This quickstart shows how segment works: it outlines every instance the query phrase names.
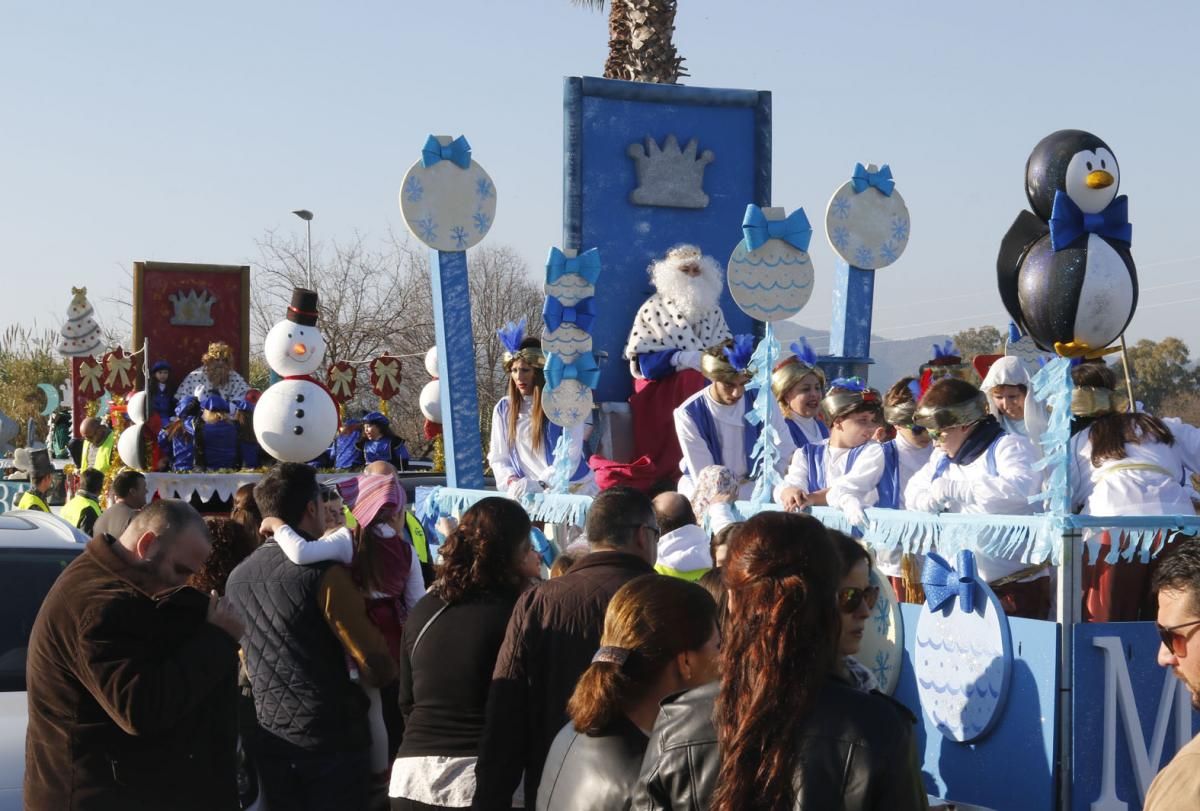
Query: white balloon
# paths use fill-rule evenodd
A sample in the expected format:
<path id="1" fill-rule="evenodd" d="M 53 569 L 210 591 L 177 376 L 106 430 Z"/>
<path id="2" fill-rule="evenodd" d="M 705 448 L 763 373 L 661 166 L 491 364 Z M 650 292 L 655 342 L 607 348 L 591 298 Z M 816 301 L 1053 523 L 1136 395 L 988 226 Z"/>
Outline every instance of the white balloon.
<path id="1" fill-rule="evenodd" d="M 147 395 L 145 391 L 138 391 L 130 397 L 127 403 L 127 414 L 129 418 L 134 425 L 139 425 L 145 422 L 147 418 Z"/>
<path id="2" fill-rule="evenodd" d="M 337 433 L 338 415 L 336 404 L 320 386 L 305 380 L 283 380 L 269 387 L 256 403 L 253 420 L 254 431 L 260 446 L 279 461 L 305 463 L 317 457 L 331 445 Z"/>
<path id="3" fill-rule="evenodd" d="M 125 428 L 118 438 L 117 445 L 118 454 L 126 466 L 139 470 L 144 470 L 146 466 L 143 456 L 142 427 L 139 423 Z"/>
<path id="4" fill-rule="evenodd" d="M 287 320 L 283 320 L 274 325 L 265 337 L 263 351 L 269 367 L 282 376 L 303 375 L 312 375 L 321 368 L 326 349 L 326 342 L 317 327 L 303 325 Z"/>
<path id="5" fill-rule="evenodd" d="M 436 344 L 427 351 L 424 361 L 426 370 L 433 379 L 439 377 L 438 366 L 438 353 Z"/>
<path id="6" fill-rule="evenodd" d="M 440 380 L 430 380 L 422 389 L 419 396 L 419 406 L 422 413 L 429 421 L 441 425 Z"/>

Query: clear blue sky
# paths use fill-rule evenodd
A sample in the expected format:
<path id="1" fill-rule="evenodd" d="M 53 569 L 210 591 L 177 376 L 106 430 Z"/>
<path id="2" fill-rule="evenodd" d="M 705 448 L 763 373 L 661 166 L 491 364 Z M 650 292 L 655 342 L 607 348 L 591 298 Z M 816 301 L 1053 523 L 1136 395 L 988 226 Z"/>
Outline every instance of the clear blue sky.
<path id="1" fill-rule="evenodd" d="M 434 2 L 159 2 L 7 3 L 0 27 L 0 232 L 4 254 L 0 328 L 14 322 L 58 327 L 75 285 L 86 284 L 95 302 L 116 294 L 133 260 L 249 263 L 265 229 L 303 229 L 291 208 L 315 210 L 315 241 L 404 230 L 395 199 L 399 183 L 428 132 L 466 134 L 500 191 L 498 216 L 488 242 L 511 244 L 536 267 L 561 236 L 561 77 L 600 74 L 607 46 L 606 15 L 551 0 Z M 891 339 L 1007 322 L 993 281 L 996 246 L 1024 201 L 1022 167 L 1030 149 L 1045 134 L 1063 127 L 1088 128 L 1109 142 L 1122 166 L 1122 193 L 1129 194 L 1142 298 L 1129 338 L 1179 336 L 1200 351 L 1200 247 L 1194 243 L 1198 171 L 1196 81 L 1200 74 L 1200 4 L 1181 2 L 830 3 L 681 0 L 675 39 L 696 84 L 774 91 L 774 203 L 792 209 L 802 205 L 818 224 L 830 195 L 858 161 L 890 163 L 913 216 L 912 240 L 902 260 L 877 276 L 875 331 Z M 827 329 L 833 256 L 818 228 L 813 250 L 818 287 L 800 322 Z"/>

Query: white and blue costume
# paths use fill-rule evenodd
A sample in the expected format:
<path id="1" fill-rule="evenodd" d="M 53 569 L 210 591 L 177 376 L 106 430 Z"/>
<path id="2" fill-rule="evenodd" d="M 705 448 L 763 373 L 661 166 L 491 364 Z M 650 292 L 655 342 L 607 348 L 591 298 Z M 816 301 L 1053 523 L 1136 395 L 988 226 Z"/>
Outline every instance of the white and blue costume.
<path id="1" fill-rule="evenodd" d="M 504 396 L 494 407 L 488 457 L 498 488 L 517 498 L 527 492 L 538 492 L 551 480 L 554 469 L 554 448 L 565 430 L 570 445 L 569 456 L 573 472 L 571 479 L 571 492 L 588 495 L 598 493 L 592 472 L 583 456 L 584 424 L 566 430 L 544 418 L 540 452 L 534 450 L 532 440 L 531 398 L 523 397 L 518 415 L 515 439 L 508 438 L 510 399 Z M 525 483 L 518 485 L 519 492 L 514 492 L 513 485 L 519 482 Z"/>

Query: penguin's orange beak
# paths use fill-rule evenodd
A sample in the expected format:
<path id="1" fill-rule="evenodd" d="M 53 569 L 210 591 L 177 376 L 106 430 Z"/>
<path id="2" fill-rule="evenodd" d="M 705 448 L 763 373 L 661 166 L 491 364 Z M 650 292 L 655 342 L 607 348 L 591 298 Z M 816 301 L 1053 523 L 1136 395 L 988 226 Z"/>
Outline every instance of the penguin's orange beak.
<path id="1" fill-rule="evenodd" d="M 1089 173 L 1086 177 L 1085 182 L 1089 189 L 1101 189 L 1106 188 L 1111 185 L 1114 181 L 1112 174 L 1104 170 L 1097 170 Z"/>
<path id="2" fill-rule="evenodd" d="M 292 351 L 294 355 L 300 356 L 304 356 L 307 352 L 307 348 L 305 344 L 301 343 L 297 343 L 293 345 Z"/>

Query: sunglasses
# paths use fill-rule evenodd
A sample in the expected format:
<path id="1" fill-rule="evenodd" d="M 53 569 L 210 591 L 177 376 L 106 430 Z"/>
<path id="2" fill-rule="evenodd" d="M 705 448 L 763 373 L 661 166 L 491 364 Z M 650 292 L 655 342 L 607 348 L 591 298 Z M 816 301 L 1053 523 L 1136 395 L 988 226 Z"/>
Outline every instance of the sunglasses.
<path id="1" fill-rule="evenodd" d="M 1190 637 L 1195 633 L 1195 629 L 1185 634 L 1176 633 L 1178 629 L 1200 625 L 1200 620 L 1196 620 L 1169 627 L 1164 627 L 1156 623 L 1156 628 L 1164 646 L 1175 656 L 1184 657 L 1187 652 L 1187 644 Z"/>
<path id="2" fill-rule="evenodd" d="M 871 586 L 864 589 L 855 587 L 850 587 L 839 590 L 837 597 L 840 610 L 844 613 L 851 614 L 855 612 L 865 603 L 868 609 L 874 609 L 879 597 L 880 590 L 879 586 Z"/>

